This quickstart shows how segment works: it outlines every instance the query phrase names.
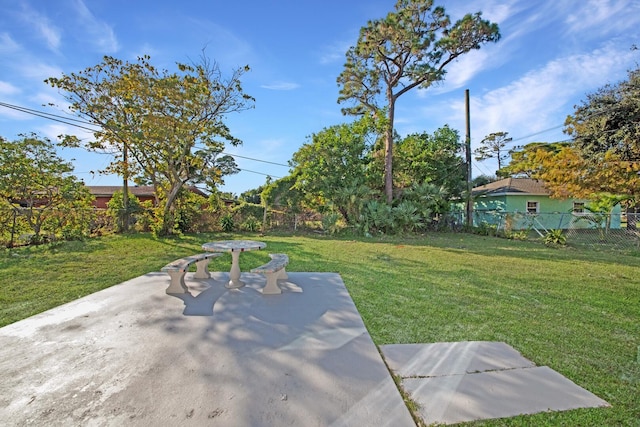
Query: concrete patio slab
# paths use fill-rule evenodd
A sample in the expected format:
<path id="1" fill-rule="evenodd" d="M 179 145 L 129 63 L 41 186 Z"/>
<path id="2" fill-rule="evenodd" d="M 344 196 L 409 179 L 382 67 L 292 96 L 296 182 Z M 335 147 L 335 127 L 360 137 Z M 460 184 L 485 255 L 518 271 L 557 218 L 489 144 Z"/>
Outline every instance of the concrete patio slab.
<path id="1" fill-rule="evenodd" d="M 428 424 L 451 424 L 486 419 L 510 417 L 547 411 L 559 411 L 581 408 L 609 406 L 608 403 L 547 367 L 537 367 L 504 342 L 460 342 L 452 343 L 389 345 L 380 347 L 389 368 L 401 378 L 401 386 L 419 406 L 419 415 Z"/>
<path id="2" fill-rule="evenodd" d="M 152 273 L 112 287 L 0 329 L 0 424 L 13 426 L 36 425 L 107 425 L 336 426 L 411 426 L 415 425 L 377 349 L 371 339 L 339 275 L 332 273 L 291 273 L 282 295 L 268 296 L 260 294 L 265 278 L 255 274 L 242 274 L 247 286 L 236 290 L 225 289 L 229 273 L 212 273 L 212 279 L 194 281 L 190 272 L 186 278 L 190 293 L 173 296 L 165 293 L 170 279 L 166 274 Z"/>
<path id="3" fill-rule="evenodd" d="M 402 377 L 431 377 L 447 375 L 459 375 L 470 373 L 496 370 L 535 367 L 534 363 L 525 358 L 517 351 L 504 343 L 474 341 L 470 342 L 456 342 L 446 343 L 386 345 L 382 347 L 384 356 L 390 369 Z"/>

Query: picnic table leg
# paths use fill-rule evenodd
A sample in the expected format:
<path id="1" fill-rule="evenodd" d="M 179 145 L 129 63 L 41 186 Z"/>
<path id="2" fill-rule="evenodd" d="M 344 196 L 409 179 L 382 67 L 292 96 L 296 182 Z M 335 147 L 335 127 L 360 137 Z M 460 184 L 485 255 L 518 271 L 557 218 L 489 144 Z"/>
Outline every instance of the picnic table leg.
<path id="1" fill-rule="evenodd" d="M 226 287 L 230 289 L 233 288 L 239 288 L 245 285 L 240 279 L 240 275 L 241 273 L 239 265 L 239 261 L 240 251 L 231 251 L 232 260 L 232 264 L 230 272 L 230 280 Z"/>
<path id="2" fill-rule="evenodd" d="M 194 275 L 194 278 L 199 279 L 207 279 L 211 277 L 210 273 L 208 269 L 208 265 L 211 260 L 212 259 L 207 259 L 196 262 L 197 271 Z"/>
<path id="3" fill-rule="evenodd" d="M 283 293 L 277 284 L 277 280 L 280 272 L 274 272 L 272 273 L 267 273 L 266 275 L 267 281 L 265 286 L 261 292 L 265 295 L 270 295 L 279 294 Z"/>
<path id="4" fill-rule="evenodd" d="M 167 294 L 173 294 L 184 293 L 188 292 L 188 288 L 185 283 L 184 279 L 185 273 L 184 271 L 168 271 L 170 278 L 170 284 L 166 291 Z"/>

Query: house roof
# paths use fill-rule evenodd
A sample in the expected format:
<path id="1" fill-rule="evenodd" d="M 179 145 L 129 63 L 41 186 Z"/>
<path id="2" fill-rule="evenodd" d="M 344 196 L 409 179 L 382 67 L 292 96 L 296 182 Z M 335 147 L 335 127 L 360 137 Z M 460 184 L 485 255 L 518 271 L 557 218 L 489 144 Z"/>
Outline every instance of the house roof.
<path id="1" fill-rule="evenodd" d="M 112 197 L 114 193 L 122 191 L 122 186 L 87 186 L 91 194 L 96 197 Z M 153 186 L 129 186 L 128 189 L 129 193 L 138 197 L 153 197 L 155 193 Z M 207 195 L 196 187 L 191 186 L 187 188 L 193 192 L 203 196 Z"/>
<path id="2" fill-rule="evenodd" d="M 477 195 L 494 196 L 517 195 L 550 195 L 549 191 L 545 188 L 544 183 L 541 181 L 528 178 L 508 178 L 497 181 L 481 186 L 476 187 L 472 190 L 472 194 Z"/>
<path id="3" fill-rule="evenodd" d="M 123 186 L 87 186 L 91 194 L 97 197 L 110 197 L 117 192 L 122 192 Z M 129 193 L 138 196 L 154 196 L 154 190 L 153 186 L 129 186 L 128 189 Z"/>

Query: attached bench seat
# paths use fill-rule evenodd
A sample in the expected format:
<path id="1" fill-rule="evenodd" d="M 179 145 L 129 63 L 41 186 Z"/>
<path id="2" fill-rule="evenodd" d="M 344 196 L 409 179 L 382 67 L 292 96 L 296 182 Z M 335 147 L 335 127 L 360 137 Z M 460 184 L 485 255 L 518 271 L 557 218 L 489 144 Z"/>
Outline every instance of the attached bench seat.
<path id="1" fill-rule="evenodd" d="M 266 264 L 251 270 L 252 273 L 258 273 L 263 274 L 267 277 L 267 282 L 262 292 L 264 294 L 281 294 L 281 290 L 277 284 L 277 280 L 283 279 L 287 279 L 288 277 L 285 270 L 286 265 L 288 265 L 289 259 L 286 254 L 269 254 L 271 260 Z"/>
<path id="2" fill-rule="evenodd" d="M 171 281 L 169 286 L 165 292 L 169 294 L 174 293 L 186 293 L 188 290 L 184 280 L 185 275 L 191 265 L 195 263 L 197 269 L 194 275 L 194 278 L 201 279 L 206 279 L 211 277 L 211 276 L 208 270 L 208 265 L 212 258 L 221 256 L 223 253 L 216 253 L 208 252 L 182 258 L 172 262 L 161 269 L 161 271 L 169 274 Z"/>

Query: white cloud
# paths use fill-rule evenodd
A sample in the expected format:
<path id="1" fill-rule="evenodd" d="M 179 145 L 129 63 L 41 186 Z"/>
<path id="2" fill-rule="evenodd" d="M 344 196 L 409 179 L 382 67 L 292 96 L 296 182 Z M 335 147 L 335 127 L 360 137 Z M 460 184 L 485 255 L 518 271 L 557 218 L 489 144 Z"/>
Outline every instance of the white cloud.
<path id="1" fill-rule="evenodd" d="M 561 126 L 566 115 L 571 113 L 573 104 L 584 98 L 586 94 L 612 81 L 611 77 L 623 78 L 626 67 L 633 61 L 632 52 L 617 51 L 613 45 L 603 49 L 599 49 L 587 54 L 579 54 L 553 60 L 540 69 L 531 71 L 508 85 L 488 92 L 482 96 L 473 99 L 472 108 L 480 118 L 474 121 L 479 124 L 480 131 L 475 135 L 485 135 L 491 132 L 508 131 L 512 137 L 519 137 L 544 130 Z"/>
<path id="2" fill-rule="evenodd" d="M 22 121 L 31 119 L 33 116 L 29 114 L 19 111 L 15 109 L 2 106 L 0 106 L 0 118 L 6 118 L 12 120 L 18 120 Z M 3 137 L 8 135 L 4 134 Z M 7 132 L 4 129 L 3 132 Z"/>
<path id="3" fill-rule="evenodd" d="M 20 49 L 20 45 L 12 39 L 12 38 L 8 33 L 4 32 L 5 33 L 0 33 L 0 53 L 6 54 L 9 53 L 17 53 Z"/>
<path id="4" fill-rule="evenodd" d="M 578 33 L 605 34 L 614 32 L 619 33 L 625 29 L 633 26 L 637 26 L 640 21 L 640 2 L 636 1 L 622 0 L 589 0 L 584 2 L 570 14 L 566 19 L 566 23 L 569 27 L 570 33 Z"/>
<path id="5" fill-rule="evenodd" d="M 38 133 L 54 141 L 58 140 L 58 137 L 62 135 L 75 135 L 82 140 L 85 141 L 93 140 L 93 135 L 91 132 L 72 126 L 61 123 L 52 122 L 48 122 L 47 124 L 40 126 L 37 130 Z"/>
<path id="6" fill-rule="evenodd" d="M 483 18 L 498 24 L 502 37 L 497 43 L 484 44 L 479 50 L 473 50 L 461 56 L 455 61 L 447 66 L 445 80 L 436 84 L 432 88 L 424 89 L 418 89 L 418 97 L 425 97 L 434 94 L 450 92 L 464 86 L 482 72 L 496 68 L 508 61 L 510 56 L 517 47 L 520 39 L 537 28 L 537 24 L 532 16 L 528 15 L 527 21 L 519 21 L 516 26 L 510 21 L 514 16 L 522 13 L 529 5 L 520 4 L 518 0 L 506 1 L 493 0 L 484 2 L 481 9 Z M 463 7 L 457 6 L 451 9 L 447 8 L 447 12 L 451 12 L 452 21 L 461 18 L 463 14 L 476 12 L 478 8 L 464 3 Z"/>
<path id="7" fill-rule="evenodd" d="M 520 140 L 513 144 L 521 145 L 534 141 L 548 141 L 561 140 L 566 138 L 562 131 L 564 121 L 567 115 L 572 113 L 574 105 L 585 99 L 586 95 L 609 83 L 614 83 L 627 77 L 626 71 L 636 60 L 635 53 L 612 43 L 602 48 L 596 49 L 586 54 L 575 54 L 553 59 L 542 66 L 526 73 L 502 86 L 489 89 L 485 93 L 471 91 L 470 107 L 472 147 L 477 147 L 482 139 L 491 132 L 506 131 L 512 138 Z M 440 101 L 430 103 L 417 111 L 398 110 L 398 115 L 409 116 L 411 121 L 399 125 L 398 130 L 402 135 L 411 132 L 422 131 L 426 128 L 432 131 L 446 123 L 464 133 L 465 125 L 465 106 L 463 93 L 459 91 L 453 95 L 434 97 Z"/>
<path id="8" fill-rule="evenodd" d="M 272 83 L 268 84 L 259 86 L 265 89 L 272 90 L 286 91 L 293 90 L 294 90 L 300 87 L 300 85 L 296 83 L 292 82 L 289 82 L 280 81 Z"/>
<path id="9" fill-rule="evenodd" d="M 450 16 L 453 21 L 460 19 L 464 15 L 468 13 L 473 13 L 481 11 L 483 18 L 501 24 L 520 9 L 519 4 L 522 0 L 486 0 L 471 2 L 466 0 L 456 1 L 444 5 L 446 11 Z"/>
<path id="10" fill-rule="evenodd" d="M 2 81 L 0 81 L 0 94 L 3 95 L 11 95 L 16 94 L 20 92 L 20 89 L 10 83 Z"/>
<path id="11" fill-rule="evenodd" d="M 349 48 L 356 43 L 357 39 L 357 35 L 351 42 L 337 42 L 323 47 L 322 52 L 319 59 L 319 63 L 323 65 L 344 62 L 346 58 L 345 59 L 345 55 Z"/>
<path id="12" fill-rule="evenodd" d="M 192 44 L 190 48 L 200 49 L 204 49 L 207 56 L 214 58 L 222 70 L 229 67 L 243 66 L 248 63 L 252 69 L 257 69 L 259 61 L 250 43 L 246 41 L 242 34 L 234 32 L 228 28 L 211 21 L 192 17 L 193 16 L 185 16 L 178 26 L 172 29 L 177 33 L 181 33 L 180 37 L 186 37 L 185 41 L 190 39 Z M 200 45 L 193 45 L 193 39 L 202 41 Z M 179 40 L 177 35 L 174 40 Z M 179 17 L 175 20 L 180 21 Z"/>
<path id="13" fill-rule="evenodd" d="M 20 68 L 20 75 L 27 78 L 36 80 L 41 84 L 46 78 L 53 77 L 60 77 L 63 72 L 58 66 L 50 65 L 45 63 L 37 62 L 28 63 L 22 62 L 24 63 L 18 64 Z"/>
<path id="14" fill-rule="evenodd" d="M 135 58 L 142 57 L 145 55 L 148 55 L 153 59 L 161 54 L 162 51 L 154 47 L 152 44 L 148 43 L 143 43 L 136 54 L 131 56 L 134 56 Z"/>
<path id="15" fill-rule="evenodd" d="M 497 64 L 495 56 L 490 54 L 487 50 L 474 50 L 462 56 L 447 69 L 447 73 L 443 85 L 435 88 L 437 93 L 441 91 L 445 92 L 459 88 L 465 85 L 479 73 L 489 67 L 493 67 Z M 421 96 L 426 96 L 426 90 L 419 90 Z"/>
<path id="16" fill-rule="evenodd" d="M 22 11 L 19 16 L 25 22 L 44 40 L 50 50 L 57 52 L 60 45 L 61 39 L 60 30 L 51 23 L 47 17 L 42 15 L 28 6 L 25 1 L 22 5 Z"/>
<path id="17" fill-rule="evenodd" d="M 119 51 L 119 44 L 116 36 L 111 26 L 95 17 L 92 12 L 88 9 L 83 0 L 75 0 L 76 11 L 80 17 L 84 29 L 88 34 L 90 39 L 102 53 L 113 53 Z"/>

